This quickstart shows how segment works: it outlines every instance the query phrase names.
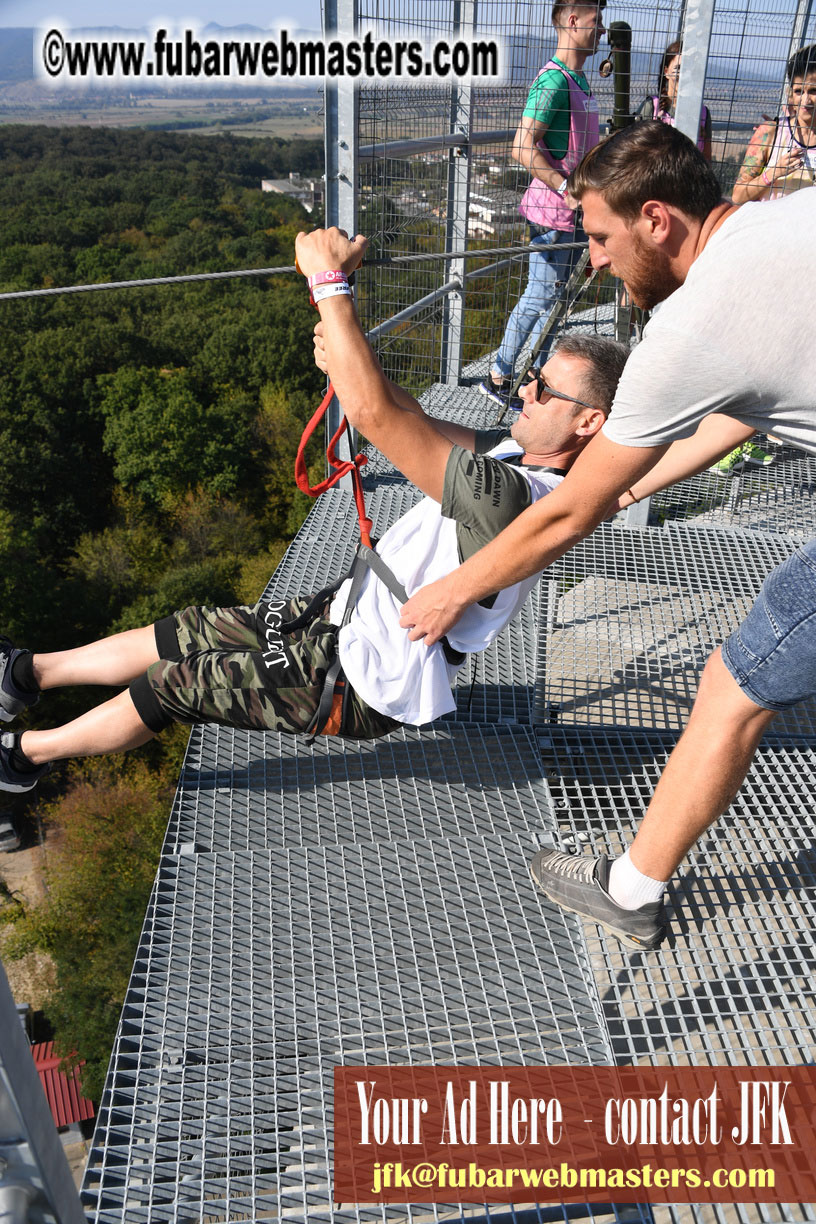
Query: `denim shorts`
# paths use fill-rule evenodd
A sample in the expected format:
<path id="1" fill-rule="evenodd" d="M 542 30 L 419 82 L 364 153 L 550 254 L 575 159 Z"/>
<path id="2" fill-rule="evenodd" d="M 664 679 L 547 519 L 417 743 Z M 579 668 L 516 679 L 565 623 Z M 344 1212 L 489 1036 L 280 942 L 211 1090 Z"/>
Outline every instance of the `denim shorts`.
<path id="1" fill-rule="evenodd" d="M 812 539 L 772 572 L 764 582 L 759 595 L 745 620 L 722 646 L 722 656 L 726 666 L 743 692 L 757 705 L 770 710 L 782 711 L 816 694 L 816 539 Z"/>

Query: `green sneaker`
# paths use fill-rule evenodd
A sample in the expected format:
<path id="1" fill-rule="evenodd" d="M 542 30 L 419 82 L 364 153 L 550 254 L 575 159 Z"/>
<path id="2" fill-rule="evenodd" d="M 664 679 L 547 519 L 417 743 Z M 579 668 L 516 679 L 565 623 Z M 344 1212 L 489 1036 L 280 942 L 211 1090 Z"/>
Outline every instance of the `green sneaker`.
<path id="1" fill-rule="evenodd" d="M 717 462 L 708 468 L 709 472 L 725 476 L 730 475 L 739 470 L 744 464 L 743 445 L 735 449 Z"/>
<path id="2" fill-rule="evenodd" d="M 743 448 L 743 461 L 746 465 L 763 467 L 769 465 L 773 462 L 774 456 L 753 443 L 748 441 Z"/>

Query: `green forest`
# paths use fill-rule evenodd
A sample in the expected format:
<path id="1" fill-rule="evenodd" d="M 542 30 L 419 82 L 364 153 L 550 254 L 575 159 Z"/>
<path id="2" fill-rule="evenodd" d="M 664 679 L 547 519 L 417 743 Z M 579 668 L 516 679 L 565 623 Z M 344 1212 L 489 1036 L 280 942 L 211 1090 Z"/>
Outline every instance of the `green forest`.
<path id="1" fill-rule="evenodd" d="M 35 651 L 62 649 L 151 621 L 187 604 L 255 602 L 308 508 L 308 499 L 294 490 L 292 468 L 300 431 L 319 398 L 323 379 L 312 363 L 311 331 L 315 317 L 299 277 L 288 275 L 0 301 L 0 442 L 4 459 L 0 490 L 0 632 Z M 261 178 L 322 172 L 322 143 L 81 128 L 0 127 L 0 292 L 235 269 L 292 265 L 295 233 L 316 223 L 296 202 L 260 191 Z M 131 756 L 56 766 L 17 815 L 44 826 L 49 846 L 46 899 L 34 907 L 5 890 L 0 912 L 8 933 L 5 952 L 47 951 L 58 976 L 46 1013 L 62 1053 L 80 1052 L 85 1094 L 99 1096 L 186 739 L 186 729 L 177 727 Z M 47 693 L 22 726 L 49 726 L 78 714 L 109 694 L 100 689 Z"/>

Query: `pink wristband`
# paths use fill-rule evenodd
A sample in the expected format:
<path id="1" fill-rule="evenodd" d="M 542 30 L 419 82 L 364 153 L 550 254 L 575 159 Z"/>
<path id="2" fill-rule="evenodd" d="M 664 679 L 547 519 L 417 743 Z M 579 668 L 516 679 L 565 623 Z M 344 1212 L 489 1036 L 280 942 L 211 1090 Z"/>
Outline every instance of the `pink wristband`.
<path id="1" fill-rule="evenodd" d="M 319 272 L 307 277 L 307 283 L 310 293 L 310 300 L 312 305 L 316 304 L 314 299 L 313 290 L 319 286 L 330 284 L 348 284 L 348 279 L 346 274 L 340 270 L 326 270 L 328 271 Z"/>
<path id="2" fill-rule="evenodd" d="M 340 282 L 347 283 L 348 279 L 347 274 L 341 270 L 327 270 L 327 271 L 316 273 L 307 278 L 307 283 L 310 289 L 322 284 Z"/>
<path id="3" fill-rule="evenodd" d="M 761 177 L 763 183 L 768 186 L 772 186 L 775 180 L 767 177 L 767 169 L 764 169 Z"/>

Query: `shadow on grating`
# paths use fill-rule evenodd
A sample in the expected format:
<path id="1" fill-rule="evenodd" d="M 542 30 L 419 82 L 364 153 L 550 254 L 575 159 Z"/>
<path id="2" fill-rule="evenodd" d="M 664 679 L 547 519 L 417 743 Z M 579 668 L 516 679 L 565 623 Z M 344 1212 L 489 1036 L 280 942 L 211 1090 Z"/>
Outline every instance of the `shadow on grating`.
<path id="1" fill-rule="evenodd" d="M 816 756 L 812 745 L 770 740 L 762 745 L 741 792 L 727 813 L 697 845 L 669 887 L 670 938 L 657 953 L 631 955 L 589 923 L 585 929 L 616 1063 L 694 1064 L 800 1064 L 813 1061 L 816 1036 L 814 1021 L 816 950 L 811 933 L 816 923 L 816 823 L 811 802 L 816 784 Z M 617 854 L 629 843 L 675 740 L 669 735 L 612 730 L 552 728 L 543 742 L 544 758 L 564 846 Z"/>
<path id="2" fill-rule="evenodd" d="M 549 842 L 555 827 L 536 742 L 525 728 L 480 726 L 464 727 L 451 723 L 426 732 L 405 728 L 381 740 L 358 743 L 323 737 L 310 747 L 299 737 L 215 727 L 193 729 L 168 827 L 164 853 L 177 853 L 186 845 L 198 851 L 242 850 L 524 833 Z"/>
<path id="3" fill-rule="evenodd" d="M 331 1205 L 331 1071 L 336 1064 L 443 1063 L 478 1065 L 606 1062 L 610 1057 L 576 919 L 539 901 L 525 868 L 536 838 L 496 837 L 164 857 L 156 882 L 111 1063 L 82 1193 L 97 1221 L 146 1221 L 261 1218 L 268 1213 L 292 1220 L 440 1219 L 464 1213 L 442 1205 L 392 1211 Z M 484 1207 L 475 1217 L 494 1218 Z"/>
<path id="4" fill-rule="evenodd" d="M 755 532 L 697 528 L 683 523 L 670 523 L 663 530 L 604 525 L 554 565 L 548 573 L 559 578 L 558 595 L 548 632 L 539 646 L 539 674 L 535 702 L 535 721 L 565 724 L 609 725 L 680 730 L 687 720 L 707 657 L 742 621 L 769 571 L 795 551 L 798 542 Z M 816 734 L 816 704 L 809 702 L 779 716 L 775 724 L 775 733 Z"/>

